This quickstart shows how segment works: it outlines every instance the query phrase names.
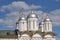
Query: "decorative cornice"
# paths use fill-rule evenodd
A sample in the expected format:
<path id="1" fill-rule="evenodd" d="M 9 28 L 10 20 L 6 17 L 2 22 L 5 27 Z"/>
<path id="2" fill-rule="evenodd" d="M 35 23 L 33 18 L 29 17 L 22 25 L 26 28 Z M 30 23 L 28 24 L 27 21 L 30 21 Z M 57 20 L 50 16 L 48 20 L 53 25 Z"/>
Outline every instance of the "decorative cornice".
<path id="1" fill-rule="evenodd" d="M 22 34 L 28 34 L 32 39 L 32 37 L 34 34 L 38 34 L 42 36 L 40 37 L 44 38 L 45 35 L 52 35 L 50 36 L 55 37 L 57 35 L 55 33 L 51 32 L 42 32 L 39 30 L 35 31 L 27 31 L 19 32 L 20 36 L 24 35 Z M 0 35 L 0 38 L 18 38 L 18 35 Z"/>
<path id="2" fill-rule="evenodd" d="M 20 35 L 27 34 L 31 37 L 35 34 L 38 34 L 42 36 L 43 39 L 44 37 L 44 36 L 49 34 L 50 35 L 53 37 L 57 35 L 56 34 L 52 32 L 47 32 L 35 31 L 23 31 L 25 32 L 20 32 Z"/>

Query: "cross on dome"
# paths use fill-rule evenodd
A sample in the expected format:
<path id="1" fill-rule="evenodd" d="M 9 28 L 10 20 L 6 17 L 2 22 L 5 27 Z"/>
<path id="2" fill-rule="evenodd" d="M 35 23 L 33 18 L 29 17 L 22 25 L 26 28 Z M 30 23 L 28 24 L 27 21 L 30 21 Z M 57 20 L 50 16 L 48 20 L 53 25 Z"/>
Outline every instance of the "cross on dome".
<path id="1" fill-rule="evenodd" d="M 48 15 L 48 9 L 46 9 L 46 17 L 44 21 L 51 21 Z"/>
<path id="2" fill-rule="evenodd" d="M 35 11 L 33 3 L 30 8 L 32 14 L 33 12 L 34 14 L 34 9 Z"/>
<path id="3" fill-rule="evenodd" d="M 23 11 L 24 13 L 24 9 L 22 7 L 21 14 L 19 20 L 24 20 L 25 19 L 24 15 Z"/>
<path id="4" fill-rule="evenodd" d="M 37 18 L 37 16 L 34 11 L 35 9 L 34 10 L 34 5 L 32 4 L 30 8 L 31 12 L 28 16 L 28 18 Z"/>

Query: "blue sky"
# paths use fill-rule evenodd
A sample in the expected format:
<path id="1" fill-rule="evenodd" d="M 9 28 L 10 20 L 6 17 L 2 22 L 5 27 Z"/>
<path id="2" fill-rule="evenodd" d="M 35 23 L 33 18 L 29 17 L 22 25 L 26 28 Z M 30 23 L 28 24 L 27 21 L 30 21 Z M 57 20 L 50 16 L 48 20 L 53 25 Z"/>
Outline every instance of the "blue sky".
<path id="1" fill-rule="evenodd" d="M 16 28 L 16 25 L 15 24 L 19 16 L 19 13 L 18 12 L 19 10 L 17 10 L 17 6 L 18 8 L 22 8 L 22 7 L 26 9 L 28 9 L 32 2 L 37 9 L 37 7 L 41 7 L 39 8 L 39 11 L 42 11 L 43 13 L 46 12 L 46 9 L 48 9 L 48 13 L 49 13 L 49 15 L 51 18 L 53 22 L 53 32 L 55 32 L 57 34 L 57 37 L 60 37 L 60 31 L 59 30 L 60 30 L 60 18 L 59 17 L 60 17 L 60 0 L 32 0 L 32 1 L 31 0 L 0 0 L 0 30 L 14 30 Z M 19 4 L 20 6 L 18 6 Z M 23 5 L 20 4 L 23 4 Z M 23 6 L 24 5 L 24 7 Z M 28 13 L 26 12 L 26 13 Z M 14 13 L 16 13 L 14 14 Z M 17 19 L 16 18 L 17 18 Z M 12 27 L 13 26 L 13 27 Z"/>

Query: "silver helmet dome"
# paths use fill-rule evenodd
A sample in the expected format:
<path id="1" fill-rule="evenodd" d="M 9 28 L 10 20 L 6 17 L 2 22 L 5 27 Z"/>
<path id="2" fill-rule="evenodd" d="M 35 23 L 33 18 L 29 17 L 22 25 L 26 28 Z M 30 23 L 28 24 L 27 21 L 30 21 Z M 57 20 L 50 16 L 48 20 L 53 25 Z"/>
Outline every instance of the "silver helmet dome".
<path id="1" fill-rule="evenodd" d="M 44 20 L 45 21 L 51 21 L 49 22 L 53 21 L 48 17 L 48 13 L 46 17 Z"/>
<path id="2" fill-rule="evenodd" d="M 38 18 L 38 17 L 32 10 L 31 14 L 28 15 L 27 18 Z"/>

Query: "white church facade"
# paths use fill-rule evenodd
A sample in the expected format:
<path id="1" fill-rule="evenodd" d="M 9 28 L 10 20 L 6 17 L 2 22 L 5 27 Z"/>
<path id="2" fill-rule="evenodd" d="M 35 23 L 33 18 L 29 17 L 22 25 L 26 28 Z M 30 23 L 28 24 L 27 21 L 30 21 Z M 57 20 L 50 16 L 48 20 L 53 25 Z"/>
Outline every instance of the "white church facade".
<path id="1" fill-rule="evenodd" d="M 52 28 L 52 22 L 50 18 L 49 19 L 48 14 L 40 23 L 39 20 L 38 15 L 36 15 L 33 11 L 28 15 L 27 16 L 25 19 L 24 15 L 21 16 L 16 24 L 16 30 L 12 31 L 6 31 L 6 32 L 4 31 L 2 32 L 0 29 L 0 40 L 56 40 L 56 35 L 57 34 L 53 33 Z M 6 34 L 2 35 L 2 33 L 4 32 Z"/>

